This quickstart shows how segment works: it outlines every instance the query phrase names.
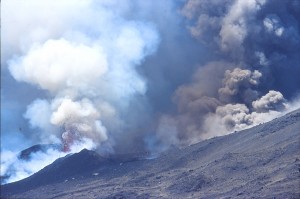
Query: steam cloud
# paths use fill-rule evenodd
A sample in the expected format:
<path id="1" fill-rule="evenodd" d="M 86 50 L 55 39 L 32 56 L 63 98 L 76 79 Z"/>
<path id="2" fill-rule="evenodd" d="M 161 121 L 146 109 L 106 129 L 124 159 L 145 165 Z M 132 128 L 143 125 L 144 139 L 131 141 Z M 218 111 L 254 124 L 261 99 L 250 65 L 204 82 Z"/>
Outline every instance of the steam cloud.
<path id="1" fill-rule="evenodd" d="M 83 13 L 89 13 L 100 21 L 96 24 L 80 19 L 86 17 L 78 14 L 64 17 L 77 17 L 70 22 L 68 29 L 63 28 L 53 36 L 52 27 L 44 27 L 43 31 L 48 37 L 40 39 L 41 41 L 29 43 L 26 51 L 8 61 L 8 69 L 15 80 L 31 84 L 49 92 L 51 98 L 35 101 L 27 108 L 26 117 L 32 126 L 45 130 L 48 125 L 65 128 L 62 137 L 63 141 L 69 140 L 70 136 L 80 139 L 82 137 L 93 139 L 99 145 L 108 139 L 107 130 L 101 120 L 109 116 L 117 120 L 122 109 L 126 109 L 128 101 L 137 94 L 145 94 L 145 81 L 136 71 L 135 67 L 148 55 L 154 52 L 158 43 L 158 34 L 154 27 L 142 22 L 125 20 L 121 16 L 113 14 L 106 6 L 112 6 L 107 2 L 100 3 L 98 10 L 94 10 L 91 2 L 82 3 L 66 1 L 62 4 L 46 2 L 56 9 L 52 13 L 60 12 L 60 9 L 67 9 L 69 5 L 78 12 L 83 7 Z M 39 114 L 39 110 L 50 110 L 43 112 L 49 120 L 41 122 L 34 116 Z M 34 1 L 30 3 L 41 9 L 46 9 L 43 5 Z M 43 133 L 58 134 L 52 127 L 51 132 L 47 131 Z M 38 26 L 32 28 L 31 32 L 40 31 Z M 13 6 L 16 2 L 6 3 L 7 7 Z M 82 29 L 76 28 L 80 25 L 88 26 Z M 22 7 L 26 7 L 30 4 L 26 3 Z M 80 20 L 74 24 L 73 20 Z M 104 27 L 102 23 L 106 23 L 105 29 Z M 59 13 L 64 15 L 67 13 Z"/>
<path id="2" fill-rule="evenodd" d="M 91 1 L 65 1 L 57 3 L 51 1 L 39 2 L 35 1 L 25 2 L 12 1 L 4 3 L 4 39 L 8 40 L 3 44 L 5 49 L 16 46 L 12 55 L 7 60 L 8 71 L 17 82 L 25 82 L 45 91 L 46 97 L 34 100 L 28 107 L 24 116 L 29 122 L 30 126 L 36 129 L 38 142 L 61 142 L 65 153 L 74 152 L 71 148 L 74 144 L 86 146 L 87 139 L 102 151 L 102 143 L 105 146 L 103 150 L 113 152 L 114 136 L 124 130 L 125 121 L 120 116 L 128 111 L 129 102 L 138 95 L 143 95 L 146 91 L 146 80 L 137 72 L 136 67 L 141 64 L 145 57 L 155 52 L 159 42 L 159 35 L 154 25 L 140 20 L 125 19 L 122 12 L 126 12 L 126 6 L 117 11 L 113 9 L 118 6 L 118 2 L 103 1 L 98 3 Z M 11 21 L 17 21 L 16 28 L 11 26 Z M 49 22 L 45 24 L 43 20 L 39 20 L 40 15 Z M 18 35 L 18 31 L 27 32 L 26 35 Z M 10 15 L 11 11 L 20 13 L 17 15 Z M 12 39 L 10 33 L 17 34 Z M 30 24 L 30 28 L 22 26 Z M 115 121 L 110 123 L 105 121 Z"/>
<path id="3" fill-rule="evenodd" d="M 11 147 L 18 145 L 23 148 L 38 143 L 62 143 L 64 151 L 49 151 L 44 153 L 40 159 L 48 163 L 65 154 L 74 152 L 83 147 L 92 148 L 102 153 L 145 151 L 158 153 L 173 145 L 182 146 L 215 136 L 223 135 L 250 127 L 269 120 L 285 112 L 298 107 L 297 99 L 300 89 L 300 32 L 299 28 L 300 2 L 296 0 L 227 0 L 223 1 L 199 0 L 169 0 L 152 3 L 140 0 L 130 1 L 95 1 L 65 0 L 58 3 L 48 0 L 42 2 L 34 0 L 23 2 L 13 0 L 3 2 L 1 54 L 2 107 L 1 111 L 2 153 L 13 154 L 8 150 L 17 151 L 21 149 Z M 15 173 L 8 182 L 26 177 L 42 167 L 34 169 L 25 175 L 22 169 L 19 176 Z M 0 165 L 13 165 L 13 162 L 19 162 L 14 155 L 4 160 Z M 37 156 L 33 155 L 32 160 L 36 166 Z M 27 163 L 20 166 L 14 168 L 26 168 Z"/>

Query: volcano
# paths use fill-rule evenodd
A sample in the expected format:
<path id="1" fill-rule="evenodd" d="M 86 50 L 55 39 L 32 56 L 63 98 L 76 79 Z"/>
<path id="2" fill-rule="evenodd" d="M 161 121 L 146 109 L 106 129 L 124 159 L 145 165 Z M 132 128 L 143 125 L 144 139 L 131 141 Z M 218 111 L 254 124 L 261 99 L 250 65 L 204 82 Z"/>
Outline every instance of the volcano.
<path id="1" fill-rule="evenodd" d="M 61 151 L 62 150 L 62 146 L 59 144 L 38 144 L 23 150 L 19 153 L 18 158 L 22 160 L 29 160 L 31 155 L 34 153 L 41 152 L 45 152 L 50 149 L 57 150 Z"/>
<path id="2" fill-rule="evenodd" d="M 29 177 L 20 181 L 1 186 L 1 198 L 128 198 L 300 198 L 300 109 L 267 123 L 256 126 L 252 128 L 221 137 L 217 137 L 183 148 L 173 148 L 161 154 L 157 158 L 151 159 L 144 155 L 117 155 L 109 157 L 103 157 L 94 151 L 84 149 L 78 153 L 66 156 L 57 160 L 40 171 Z"/>
<path id="3" fill-rule="evenodd" d="M 45 153 L 49 150 L 63 151 L 63 146 L 60 144 L 38 144 L 30 147 L 21 151 L 17 156 L 17 160 L 15 161 L 22 161 L 29 162 L 34 154 L 39 153 Z M 8 171 L 5 172 L 5 175 L 1 176 L 0 175 L 1 183 L 2 184 L 7 181 L 6 180 L 10 178 L 12 173 L 15 173 L 16 171 L 13 165 L 12 165 L 13 163 L 10 164 L 9 167 Z"/>

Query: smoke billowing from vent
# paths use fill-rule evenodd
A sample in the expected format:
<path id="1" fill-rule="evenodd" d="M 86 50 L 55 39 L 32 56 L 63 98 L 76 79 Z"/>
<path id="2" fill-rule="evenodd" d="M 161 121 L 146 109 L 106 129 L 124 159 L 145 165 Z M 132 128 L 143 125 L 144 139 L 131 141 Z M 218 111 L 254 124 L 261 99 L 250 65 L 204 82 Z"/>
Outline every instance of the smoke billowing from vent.
<path id="1" fill-rule="evenodd" d="M 14 0 L 2 2 L 2 25 L 1 58 L 2 104 L 1 113 L 2 151 L 12 150 L 17 151 L 13 146 L 27 147 L 37 143 L 61 143 L 64 150 L 58 154 L 74 153 L 74 146 L 94 148 L 102 153 L 145 151 L 158 153 L 173 145 L 182 146 L 215 136 L 228 134 L 236 130 L 241 130 L 269 120 L 288 110 L 295 108 L 300 89 L 300 29 L 300 3 L 296 0 L 228 0 L 224 1 L 196 0 L 169 0 L 150 3 L 142 0 L 128 1 L 93 1 L 65 0 L 60 2 L 31 0 L 24 2 Z M 55 159 L 57 153 L 46 153 Z"/>
<path id="2" fill-rule="evenodd" d="M 45 99 L 39 99 L 32 102 L 28 107 L 25 115 L 32 127 L 38 127 L 42 133 L 41 138 L 53 137 L 53 134 L 64 142 L 70 142 L 74 139 L 79 140 L 83 138 L 88 138 L 92 140 L 98 145 L 108 140 L 108 133 L 114 133 L 107 130 L 107 125 L 103 125 L 103 120 L 120 120 L 118 115 L 126 111 L 129 101 L 137 95 L 143 95 L 146 90 L 146 83 L 143 77 L 137 73 L 136 68 L 146 56 L 154 53 L 159 42 L 158 33 L 154 26 L 149 23 L 135 20 L 125 20 L 120 13 L 114 13 L 114 3 L 102 2 L 95 8 L 92 1 L 82 2 L 63 1 L 64 3 L 47 2 L 42 4 L 34 1 L 24 3 L 19 7 L 25 10 L 27 16 L 12 16 L 7 19 L 16 17 L 19 23 L 28 20 L 20 17 L 35 18 L 36 13 L 30 13 L 31 9 L 46 9 L 49 4 L 53 10 L 45 13 L 37 13 L 49 18 L 56 13 L 61 14 L 63 26 L 57 30 L 56 24 L 32 24 L 30 31 L 32 38 L 25 37 L 27 44 L 22 52 L 9 59 L 7 63 L 9 71 L 16 81 L 28 83 L 46 91 L 49 96 Z M 18 2 L 5 3 L 7 13 Z M 36 117 L 43 114 L 43 120 Z M 74 13 L 69 10 L 69 6 L 73 9 Z M 40 36 L 39 31 L 43 31 Z"/>
<path id="3" fill-rule="evenodd" d="M 181 10 L 182 15 L 186 17 L 187 27 L 191 35 L 201 44 L 210 51 L 213 56 L 210 62 L 200 65 L 193 76 L 191 81 L 177 88 L 175 96 L 175 103 L 179 112 L 170 117 L 174 118 L 177 127 L 178 141 L 182 143 L 193 143 L 203 139 L 232 132 L 236 130 L 241 130 L 274 118 L 282 112 L 291 108 L 288 101 L 295 99 L 299 91 L 300 83 L 296 76 L 300 76 L 299 59 L 299 46 L 300 42 L 299 27 L 299 12 L 295 9 L 299 9 L 300 4 L 296 1 L 238 0 L 232 1 L 187 0 Z"/>

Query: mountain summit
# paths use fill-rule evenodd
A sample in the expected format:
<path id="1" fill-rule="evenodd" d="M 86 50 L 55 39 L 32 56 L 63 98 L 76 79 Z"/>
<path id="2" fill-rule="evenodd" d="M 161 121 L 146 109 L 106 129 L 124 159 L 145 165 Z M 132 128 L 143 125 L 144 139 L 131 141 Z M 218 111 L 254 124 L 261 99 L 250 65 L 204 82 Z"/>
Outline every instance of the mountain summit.
<path id="1" fill-rule="evenodd" d="M 300 198 L 300 110 L 296 110 L 282 117 L 246 130 L 228 135 L 207 140 L 181 149 L 175 148 L 168 150 L 155 159 L 139 158 L 126 158 L 119 156 L 112 158 L 103 157 L 93 151 L 85 149 L 78 153 L 61 158 L 54 162 L 35 174 L 21 181 L 1 186 L 1 198 L 125 198 L 218 198 L 222 197 L 245 198 Z"/>

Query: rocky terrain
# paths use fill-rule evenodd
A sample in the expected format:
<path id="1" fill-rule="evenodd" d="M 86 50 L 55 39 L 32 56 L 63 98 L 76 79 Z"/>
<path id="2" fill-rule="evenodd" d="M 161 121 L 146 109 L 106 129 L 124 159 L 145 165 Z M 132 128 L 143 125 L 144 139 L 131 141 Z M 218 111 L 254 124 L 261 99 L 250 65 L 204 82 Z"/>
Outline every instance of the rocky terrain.
<path id="1" fill-rule="evenodd" d="M 296 198 L 300 198 L 300 109 L 267 123 L 236 133 L 203 141 L 194 145 L 180 149 L 173 148 L 165 152 L 155 159 L 142 156 L 119 155 L 114 157 L 105 158 L 94 152 L 85 149 L 78 153 L 61 158 L 35 174 L 21 181 L 1 186 L 1 198 L 35 198 L 39 199 L 48 198 L 137 198 Z"/>

